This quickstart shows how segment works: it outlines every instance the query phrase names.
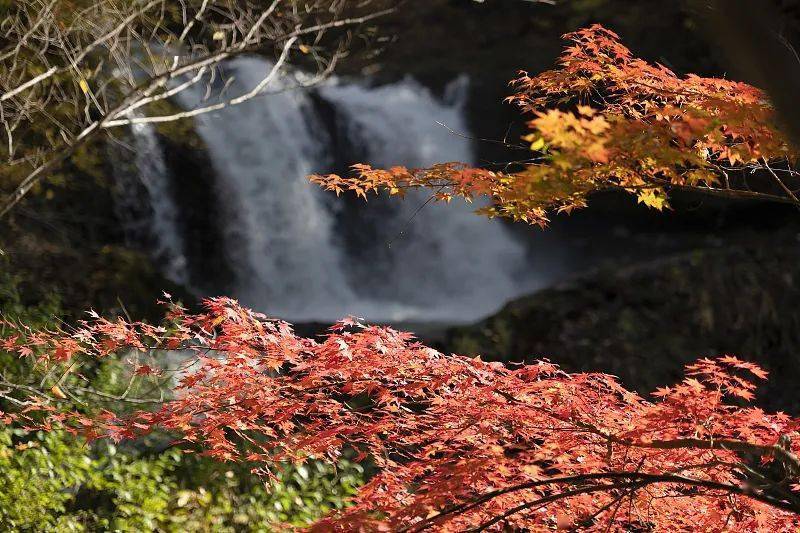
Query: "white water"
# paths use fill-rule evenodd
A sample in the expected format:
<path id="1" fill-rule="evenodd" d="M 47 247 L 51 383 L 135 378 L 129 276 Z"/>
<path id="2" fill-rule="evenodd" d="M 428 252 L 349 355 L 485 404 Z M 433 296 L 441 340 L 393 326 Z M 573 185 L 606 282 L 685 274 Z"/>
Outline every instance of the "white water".
<path id="1" fill-rule="evenodd" d="M 127 225 L 127 233 L 143 235 L 149 245 L 151 254 L 167 278 L 179 284 L 187 284 L 189 280 L 184 242 L 178 221 L 178 212 L 170 185 L 170 178 L 164 156 L 163 149 L 152 126 L 145 124 L 136 124 L 131 127 L 132 139 L 132 157 L 128 157 L 130 152 L 118 150 L 112 160 L 116 167 L 118 183 L 125 189 L 117 207 L 118 211 L 128 211 L 120 215 Z M 129 159 L 136 171 L 138 184 L 132 181 L 126 170 L 121 167 L 117 158 Z M 134 215 L 141 210 L 144 214 Z M 139 195 L 144 192 L 144 199 Z"/>
<path id="2" fill-rule="evenodd" d="M 532 287 L 533 279 L 525 275 L 526 251 L 522 244 L 514 240 L 500 221 L 477 217 L 474 213 L 476 206 L 460 201 L 424 204 L 431 194 L 427 191 L 416 191 L 397 203 L 399 208 L 389 220 L 377 212 L 372 220 L 390 229 L 378 246 L 391 247 L 390 263 L 383 273 L 385 279 L 367 280 L 372 292 L 381 292 L 396 306 L 390 319 L 414 320 L 419 318 L 458 321 L 474 320 L 491 312 L 511 298 Z M 345 120 L 347 137 L 355 144 L 363 146 L 367 162 L 380 167 L 399 165 L 421 167 L 444 161 L 475 163 L 472 142 L 463 136 L 468 133 L 464 110 L 467 94 L 467 79 L 461 78 L 451 83 L 443 100 L 436 99 L 428 90 L 412 80 L 371 89 L 360 85 L 342 84 L 322 89 L 321 93 Z"/>
<path id="3" fill-rule="evenodd" d="M 197 131 L 207 145 L 217 178 L 227 259 L 237 278 L 235 296 L 247 305 L 291 320 L 331 320 L 350 314 L 381 321 L 421 320 L 470 321 L 492 312 L 509 299 L 531 289 L 537 282 L 526 270 L 526 251 L 500 223 L 474 216 L 473 207 L 461 202 L 423 206 L 427 197 L 422 191 L 398 203 L 374 202 L 359 208 L 356 227 L 342 228 L 343 203 L 305 180 L 305 175 L 329 171 L 334 159 L 334 142 L 310 96 L 299 90 L 261 96 L 241 105 L 196 118 Z M 468 133 L 463 111 L 466 95 L 466 80 L 455 81 L 443 101 L 412 80 L 375 88 L 338 80 L 319 90 L 319 96 L 333 108 L 339 136 L 362 152 L 366 162 L 378 165 L 420 166 L 439 161 L 473 161 L 472 142 L 448 131 L 440 122 L 458 132 Z M 258 82 L 271 65 L 259 58 L 241 58 L 228 64 L 228 75 L 235 76 L 229 94 L 244 93 Z M 200 104 L 201 94 L 184 93 L 178 103 L 189 108 Z M 362 247 L 355 253 L 344 244 L 345 234 L 358 237 Z M 155 221 L 163 232 L 173 231 L 168 218 Z"/>

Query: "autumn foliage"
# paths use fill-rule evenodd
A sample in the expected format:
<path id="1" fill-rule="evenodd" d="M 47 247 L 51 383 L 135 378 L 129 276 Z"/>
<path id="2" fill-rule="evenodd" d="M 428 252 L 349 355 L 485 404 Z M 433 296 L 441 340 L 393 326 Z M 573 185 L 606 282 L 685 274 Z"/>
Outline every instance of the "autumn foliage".
<path id="1" fill-rule="evenodd" d="M 560 58 L 556 69 L 533 76 L 524 75 L 511 83 L 518 93 L 509 98 L 529 119 L 529 134 L 524 137 L 529 155 L 502 170 L 470 167 L 462 163 L 444 163 L 421 169 L 398 167 L 383 170 L 360 164 L 354 166 L 354 176 L 312 176 L 312 180 L 337 193 L 350 190 L 361 196 L 384 189 L 400 195 L 408 188 L 429 187 L 437 200 L 488 198 L 492 204 L 480 211 L 490 216 L 502 216 L 545 226 L 550 211 L 568 212 L 586 205 L 588 194 L 609 189 L 623 189 L 636 195 L 639 202 L 660 210 L 668 205 L 668 190 L 688 188 L 706 193 L 798 203 L 796 197 L 770 165 L 786 166 L 796 155 L 773 123 L 773 108 L 760 90 L 747 84 L 693 75 L 679 76 L 661 64 L 651 64 L 634 56 L 615 33 L 596 25 L 564 36 L 570 43 Z M 751 191 L 743 172 L 755 169 L 771 172 L 777 182 L 775 190 Z"/>
<path id="2" fill-rule="evenodd" d="M 318 339 L 298 337 L 289 324 L 248 310 L 229 298 L 206 299 L 203 310 L 195 315 L 172 303 L 162 326 L 96 316 L 68 330 L 37 331 L 6 323 L 15 333 L 1 341 L 0 348 L 30 362 L 33 370 L 27 382 L 0 381 L 0 423 L 46 430 L 63 428 L 91 439 L 135 439 L 155 433 L 168 435 L 185 447 L 221 460 L 243 462 L 265 477 L 274 463 L 350 458 L 364 465 L 370 476 L 348 507 L 311 526 L 317 531 L 495 531 L 571 529 L 646 531 L 787 531 L 800 529 L 800 419 L 750 406 L 757 384 L 768 377 L 760 367 L 729 355 L 688 365 L 684 381 L 644 397 L 623 387 L 613 376 L 597 373 L 569 374 L 546 360 L 531 365 L 509 366 L 439 352 L 416 341 L 412 335 L 346 318 Z M 589 193 L 608 188 L 627 189 L 652 208 L 664 208 L 669 190 L 683 187 L 796 202 L 794 195 L 770 165 L 787 163 L 794 155 L 772 122 L 772 108 L 759 90 L 741 83 L 677 74 L 633 57 L 612 32 L 596 26 L 567 35 L 570 42 L 555 70 L 516 80 L 517 94 L 511 98 L 531 119 L 525 149 L 529 156 L 515 172 L 473 168 L 455 162 L 424 169 L 355 167 L 355 177 L 317 176 L 312 179 L 337 193 L 350 190 L 361 196 L 384 189 L 399 196 L 409 187 L 430 187 L 437 199 L 488 197 L 492 202 L 483 212 L 545 225 L 549 210 L 567 211 L 584 206 Z M 111 357 L 126 363 L 129 383 L 121 394 L 90 388 L 82 372 Z M 768 171 L 782 187 L 776 194 L 743 190 L 729 173 L 756 169 Z"/>
<path id="3" fill-rule="evenodd" d="M 800 420 L 745 405 L 766 373 L 754 365 L 730 356 L 701 360 L 688 367 L 684 382 L 657 390 L 649 400 L 625 389 L 611 375 L 567 373 L 547 361 L 516 368 L 438 352 L 415 341 L 410 334 L 345 319 L 318 340 L 297 337 L 287 323 L 271 320 L 228 299 L 210 299 L 201 314 L 190 314 L 174 305 L 164 326 L 96 318 L 69 332 L 23 332 L 6 340 L 3 347 L 35 362 L 60 384 L 58 391 L 19 384 L 12 395 L 17 408 L 0 416 L 4 422 L 48 429 L 63 426 L 92 438 L 129 439 L 164 430 L 188 447 L 226 461 L 244 461 L 266 475 L 266 467 L 279 460 L 335 459 L 348 452 L 373 472 L 348 509 L 328 517 L 312 527 L 320 531 L 442 531 L 571 528 L 645 530 L 787 530 L 800 526 L 796 433 Z M 132 380 L 169 380 L 172 393 L 151 409 L 139 405 L 127 414 L 99 408 L 79 413 L 64 407 L 72 402 L 97 405 L 107 400 L 101 394 L 72 384 L 81 381 L 62 378 L 92 360 L 117 355 L 128 361 Z M 163 356 L 163 349 L 183 354 L 181 364 Z"/>

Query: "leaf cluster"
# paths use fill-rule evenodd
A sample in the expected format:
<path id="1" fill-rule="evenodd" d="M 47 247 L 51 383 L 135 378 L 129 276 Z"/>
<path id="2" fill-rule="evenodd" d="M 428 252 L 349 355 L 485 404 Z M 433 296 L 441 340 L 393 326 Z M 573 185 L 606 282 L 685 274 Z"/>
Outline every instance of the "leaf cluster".
<path id="1" fill-rule="evenodd" d="M 25 531 L 273 531 L 276 524 L 305 525 L 332 510 L 341 508 L 362 482 L 362 467 L 344 459 L 334 466 L 319 461 L 301 465 L 282 464 L 272 467 L 272 480 L 267 484 L 251 473 L 249 465 L 225 464 L 170 446 L 166 435 L 155 435 L 119 446 L 103 441 L 90 442 L 73 432 L 53 429 L 43 432 L 3 416 L 0 426 L 0 525 L 4 530 Z M 102 405 L 125 414 L 131 407 L 121 396 L 135 400 L 144 380 L 130 385 L 129 365 L 117 357 L 85 362 L 79 369 L 66 364 L 59 372 L 0 349 L 0 412 L 21 407 L 15 401 L 23 387 L 38 387 L 86 424 Z M 3 338 L 23 333 L 58 329 L 59 303 L 52 298 L 36 304 L 23 301 L 18 277 L 0 273 L 0 314 L 4 317 Z M 83 401 L 80 389 L 107 396 L 89 396 Z M 64 378 L 64 368 L 72 368 Z"/>
<path id="2" fill-rule="evenodd" d="M 348 319 L 334 325 L 327 336 L 318 340 L 297 337 L 287 323 L 270 319 L 224 298 L 206 300 L 204 311 L 193 315 L 174 305 L 164 326 L 96 318 L 71 331 L 14 338 L 5 348 L 48 367 L 135 351 L 182 350 L 187 356 L 178 368 L 143 366 L 140 359 L 127 358 L 141 378 L 172 372 L 174 393 L 157 406 L 121 412 L 104 409 L 87 418 L 45 390 L 27 389 L 14 396 L 22 408 L 6 412 L 3 419 L 32 428 L 65 428 L 89 439 L 122 441 L 166 430 L 190 449 L 222 461 L 252 465 L 268 479 L 274 479 L 274 466 L 287 462 L 298 465 L 320 460 L 334 463 L 348 454 L 375 472 L 344 509 L 315 523 L 315 530 L 498 530 L 538 526 L 635 529 L 782 530 L 798 527 L 800 463 L 796 441 L 800 421 L 782 413 L 770 413 L 745 405 L 766 373 L 757 366 L 731 356 L 701 360 L 686 367 L 686 378 L 676 385 L 659 389 L 650 400 L 624 388 L 611 376 L 596 373 L 568 374 L 546 360 L 516 368 L 438 352 L 414 340 L 409 334 Z"/>
<path id="3" fill-rule="evenodd" d="M 410 187 L 432 188 L 435 200 L 488 198 L 493 205 L 480 210 L 484 215 L 505 217 L 545 226 L 550 212 L 569 212 L 585 206 L 591 193 L 616 188 L 635 194 L 639 202 L 659 210 L 668 207 L 668 191 L 680 188 L 735 198 L 752 198 L 797 204 L 796 174 L 791 165 L 798 155 L 774 123 L 774 110 L 762 91 L 744 83 L 693 75 L 679 76 L 664 66 L 636 58 L 614 33 L 597 24 L 564 36 L 569 43 L 554 69 L 532 76 L 525 74 L 512 82 L 517 94 L 509 98 L 530 119 L 522 148 L 529 155 L 509 163 L 501 170 L 450 163 L 419 169 L 396 167 L 385 171 L 355 164 L 353 176 L 312 176 L 311 180 L 337 193 L 348 190 L 360 195 L 384 189 L 395 195 Z M 769 176 L 770 187 L 753 190 L 747 182 L 747 175 L 757 171 Z M 771 166 L 780 166 L 780 176 Z"/>

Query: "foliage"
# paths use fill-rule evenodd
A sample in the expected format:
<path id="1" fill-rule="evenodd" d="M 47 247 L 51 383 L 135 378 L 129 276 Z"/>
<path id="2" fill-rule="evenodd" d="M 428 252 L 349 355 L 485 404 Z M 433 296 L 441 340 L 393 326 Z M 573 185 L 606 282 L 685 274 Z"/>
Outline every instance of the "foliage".
<path id="1" fill-rule="evenodd" d="M 0 477 L 0 524 L 11 530 L 52 530 L 59 531 L 104 530 L 151 530 L 168 523 L 173 519 L 168 505 L 176 488 L 175 480 L 165 476 L 179 456 L 177 452 L 161 456 L 155 459 L 137 460 L 116 453 L 115 447 L 108 446 L 101 458 L 93 457 L 84 444 L 61 432 L 30 434 L 20 429 L 0 431 L 0 465 L 3 473 Z M 104 498 L 113 508 L 113 513 L 106 513 Z"/>
<path id="2" fill-rule="evenodd" d="M 10 500 L 3 519 L 17 527 L 41 521 L 51 527 L 198 529 L 206 526 L 235 529 L 247 522 L 305 525 L 320 531 L 369 531 L 585 529 L 657 530 L 792 530 L 800 528 L 800 460 L 797 456 L 800 419 L 747 406 L 767 372 L 756 365 L 728 355 L 687 365 L 685 379 L 646 398 L 623 388 L 613 376 L 597 373 L 568 374 L 546 360 L 514 368 L 436 351 L 391 328 L 367 326 L 352 318 L 339 322 L 320 340 L 297 337 L 290 325 L 244 308 L 231 299 L 215 298 L 195 315 L 173 303 L 163 325 L 92 316 L 74 327 L 35 328 L 8 320 L 0 348 L 22 360 L 13 376 L 4 374 L 0 383 L 0 459 L 5 462 L 2 494 Z M 532 115 L 526 150 L 536 152 L 514 172 L 470 168 L 455 162 L 429 168 L 376 170 L 360 164 L 355 178 L 313 177 L 337 194 L 348 188 L 360 196 L 384 188 L 399 196 L 409 187 L 434 187 L 437 200 L 489 196 L 495 203 L 483 212 L 545 225 L 548 210 L 568 211 L 583 206 L 589 193 L 609 187 L 629 190 L 650 207 L 665 208 L 667 190 L 684 187 L 728 195 L 799 203 L 792 190 L 770 165 L 787 163 L 794 153 L 771 123 L 772 109 L 758 89 L 724 80 L 684 77 L 634 58 L 613 33 L 596 26 L 574 33 L 557 70 L 517 80 L 515 102 Z M 221 462 L 216 466 L 168 447 L 149 458 L 133 454 L 115 459 L 119 442 L 163 441 L 169 435 L 187 450 Z M 71 508 L 75 487 L 108 495 L 114 510 L 109 516 Z M 57 511 L 44 517 L 24 507 L 27 470 L 47 479 L 39 504 Z M 779 191 L 753 192 L 730 172 L 761 169 L 773 176 Z M 100 128 L 132 123 L 114 109 L 88 127 Z M 262 475 L 272 486 L 226 481 L 249 469 Z M 357 489 L 359 469 L 344 458 L 369 468 L 371 479 Z M 85 449 L 62 445 L 73 437 L 87 440 Z M 285 41 L 282 58 L 296 41 Z M 88 95 L 85 78 L 77 86 Z"/>
<path id="3" fill-rule="evenodd" d="M 14 395 L 25 407 L 5 413 L 5 419 L 44 429 L 61 426 L 92 439 L 124 440 L 164 430 L 174 433 L 190 449 L 198 447 L 215 459 L 253 465 L 270 478 L 269 466 L 285 461 L 336 460 L 350 451 L 358 462 L 371 461 L 377 471 L 346 508 L 314 524 L 317 530 L 449 530 L 548 527 L 616 527 L 621 529 L 784 530 L 800 526 L 800 464 L 794 439 L 800 422 L 782 413 L 770 414 L 745 405 L 766 373 L 757 366 L 731 356 L 701 360 L 687 367 L 687 377 L 675 386 L 660 388 L 650 401 L 621 387 L 613 377 L 601 374 L 567 374 L 546 361 L 515 368 L 457 356 L 447 356 L 414 341 L 409 334 L 344 319 L 320 341 L 296 337 L 289 325 L 253 312 L 228 299 L 210 299 L 203 314 L 190 314 L 174 305 L 164 326 L 96 318 L 69 332 L 35 333 L 6 340 L 6 348 L 49 368 L 62 368 L 81 360 L 109 358 L 112 354 L 180 348 L 195 355 L 175 373 L 175 396 L 158 407 L 127 414 L 102 410 L 90 417 L 66 410 L 49 391 L 30 388 Z M 135 375 L 163 374 L 168 370 L 130 357 Z"/>
<path id="4" fill-rule="evenodd" d="M 152 455 L 138 455 L 129 450 L 119 450 L 112 444 L 91 446 L 63 432 L 27 432 L 18 428 L 0 430 L 0 523 L 5 529 L 51 531 L 269 531 L 274 523 L 306 524 L 330 510 L 343 507 L 346 497 L 354 493 L 360 478 L 360 468 L 347 462 L 340 463 L 338 473 L 320 462 L 298 467 L 287 466 L 277 469 L 275 480 L 267 487 L 239 466 L 227 467 L 212 460 L 191 456 L 174 449 Z"/>
<path id="5" fill-rule="evenodd" d="M 274 478 L 267 486 L 245 466 L 221 464 L 211 459 L 185 453 L 169 445 L 162 435 L 122 447 L 102 442 L 92 443 L 63 431 L 31 431 L 6 419 L 0 423 L 0 525 L 4 530 L 47 531 L 271 531 L 274 523 L 306 524 L 333 509 L 341 509 L 362 481 L 362 468 L 344 459 L 334 467 L 318 461 L 299 466 L 277 465 L 274 469 Z M 3 333 L 5 337 L 22 328 L 32 332 L 55 328 L 60 311 L 58 302 L 52 298 L 36 303 L 23 301 L 20 278 L 4 272 L 0 276 L 0 313 L 6 321 Z M 42 380 L 48 374 L 29 359 L 20 359 L 7 351 L 0 351 L 0 412 L 9 408 L 8 387 L 26 383 L 50 387 L 50 393 L 64 396 L 63 391 Z M 111 358 L 82 366 L 81 374 L 94 386 L 115 396 L 123 394 L 128 387 L 127 367 Z M 86 416 L 93 410 L 82 402 L 72 401 L 68 407 Z M 87 386 L 86 382 L 71 375 L 58 386 Z M 127 407 L 124 400 L 107 402 L 122 411 Z M 136 387 L 132 387 L 128 394 L 134 399 Z"/>
<path id="6" fill-rule="evenodd" d="M 448 201 L 456 195 L 471 201 L 476 197 L 487 196 L 494 204 L 480 211 L 490 216 L 503 216 L 545 226 L 549 211 L 568 212 L 585 206 L 588 194 L 613 187 L 635 193 L 639 202 L 660 210 L 668 206 L 667 190 L 684 188 L 738 198 L 758 198 L 797 204 L 798 200 L 786 181 L 796 176 L 791 167 L 784 168 L 796 154 L 773 124 L 773 109 L 761 91 L 747 84 L 691 75 L 680 77 L 665 67 L 635 58 L 614 33 L 596 24 L 565 36 L 570 42 L 559 61 L 559 68 L 533 76 L 523 75 L 512 83 L 518 92 L 510 98 L 529 117 L 530 133 L 524 137 L 531 156 L 515 163 L 519 170 L 512 172 L 470 167 L 461 163 L 444 163 L 421 169 L 398 167 L 385 170 L 354 164 L 355 176 L 312 176 L 312 180 L 337 194 L 348 189 L 361 196 L 386 188 L 390 194 L 402 194 L 408 187 L 433 187 L 435 199 Z M 745 171 L 760 169 L 775 179 L 770 189 L 751 191 Z M 781 178 L 770 165 L 781 164 Z"/>

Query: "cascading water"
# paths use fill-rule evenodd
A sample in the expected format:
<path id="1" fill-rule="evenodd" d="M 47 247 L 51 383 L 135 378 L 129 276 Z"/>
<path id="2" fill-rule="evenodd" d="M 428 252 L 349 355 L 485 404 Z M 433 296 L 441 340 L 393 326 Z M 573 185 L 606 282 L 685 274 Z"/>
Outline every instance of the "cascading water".
<path id="1" fill-rule="evenodd" d="M 334 222 L 320 192 L 309 184 L 305 176 L 329 166 L 328 139 L 325 129 L 316 117 L 308 95 L 298 91 L 286 91 L 255 99 L 219 112 L 199 116 L 196 121 L 197 130 L 208 148 L 217 178 L 217 187 L 222 205 L 225 252 L 237 279 L 234 295 L 244 303 L 277 315 L 295 319 L 328 318 L 341 309 L 341 302 L 352 301 L 352 296 L 343 273 L 343 258 L 333 242 Z M 259 58 L 241 58 L 229 63 L 225 69 L 234 81 L 229 89 L 232 93 L 244 92 L 259 82 L 273 65 Z M 189 108 L 198 106 L 202 94 L 185 92 L 179 102 Z"/>
<path id="2" fill-rule="evenodd" d="M 357 270 L 362 297 L 380 296 L 392 319 L 466 321 L 476 319 L 493 311 L 509 299 L 533 287 L 535 280 L 526 272 L 527 260 L 526 248 L 512 237 L 501 221 L 478 218 L 474 213 L 476 206 L 457 200 L 450 204 L 428 203 L 431 191 L 414 191 L 402 201 L 392 199 L 394 209 L 386 217 L 386 210 L 368 204 L 362 208 L 362 219 L 376 228 L 374 242 L 360 244 L 368 252 L 359 254 L 361 261 L 350 267 Z M 372 88 L 355 84 L 339 83 L 320 89 L 321 95 L 336 111 L 339 128 L 351 146 L 360 147 L 359 160 L 384 168 L 396 165 L 421 167 L 444 161 L 474 162 L 473 145 L 464 135 L 468 130 L 465 115 L 468 81 L 463 76 L 450 84 L 442 100 L 436 98 L 424 87 L 410 79 L 395 84 Z M 373 258 L 383 262 L 382 270 Z"/>
<path id="3" fill-rule="evenodd" d="M 297 90 L 273 93 L 196 119 L 196 129 L 208 148 L 217 181 L 226 257 L 236 277 L 234 296 L 246 304 L 277 316 L 299 321 L 333 319 L 352 314 L 379 321 L 470 321 L 492 312 L 510 298 L 530 289 L 537 281 L 526 273 L 527 251 L 500 222 L 483 220 L 472 213 L 474 207 L 461 203 L 424 205 L 428 195 L 421 191 L 400 202 L 373 201 L 353 207 L 310 184 L 304 176 L 332 170 L 343 144 L 351 155 L 370 164 L 420 166 L 439 161 L 472 161 L 471 141 L 450 132 L 437 121 L 459 132 L 467 132 L 463 108 L 466 96 L 466 80 L 455 81 L 442 101 L 412 80 L 374 88 L 335 79 L 314 94 Z M 233 60 L 225 68 L 234 81 L 228 89 L 232 94 L 244 93 L 257 83 L 271 67 L 267 61 L 252 57 Z M 181 93 L 178 104 L 191 109 L 202 102 L 201 91 Z M 332 110 L 333 120 L 322 112 L 321 107 Z M 160 231 L 171 231 L 167 224 Z"/>
<path id="4" fill-rule="evenodd" d="M 163 150 L 152 126 L 145 124 L 135 124 L 131 126 L 132 146 L 132 158 L 121 147 L 111 160 L 116 168 L 117 184 L 122 190 L 117 199 L 117 210 L 125 224 L 126 233 L 134 240 L 146 242 L 152 256 L 167 278 L 179 284 L 188 284 L 189 280 L 184 242 L 178 221 L 178 212 L 170 182 L 170 176 L 165 160 Z M 123 160 L 129 163 L 135 168 L 135 180 L 131 179 L 131 173 L 122 167 Z"/>

